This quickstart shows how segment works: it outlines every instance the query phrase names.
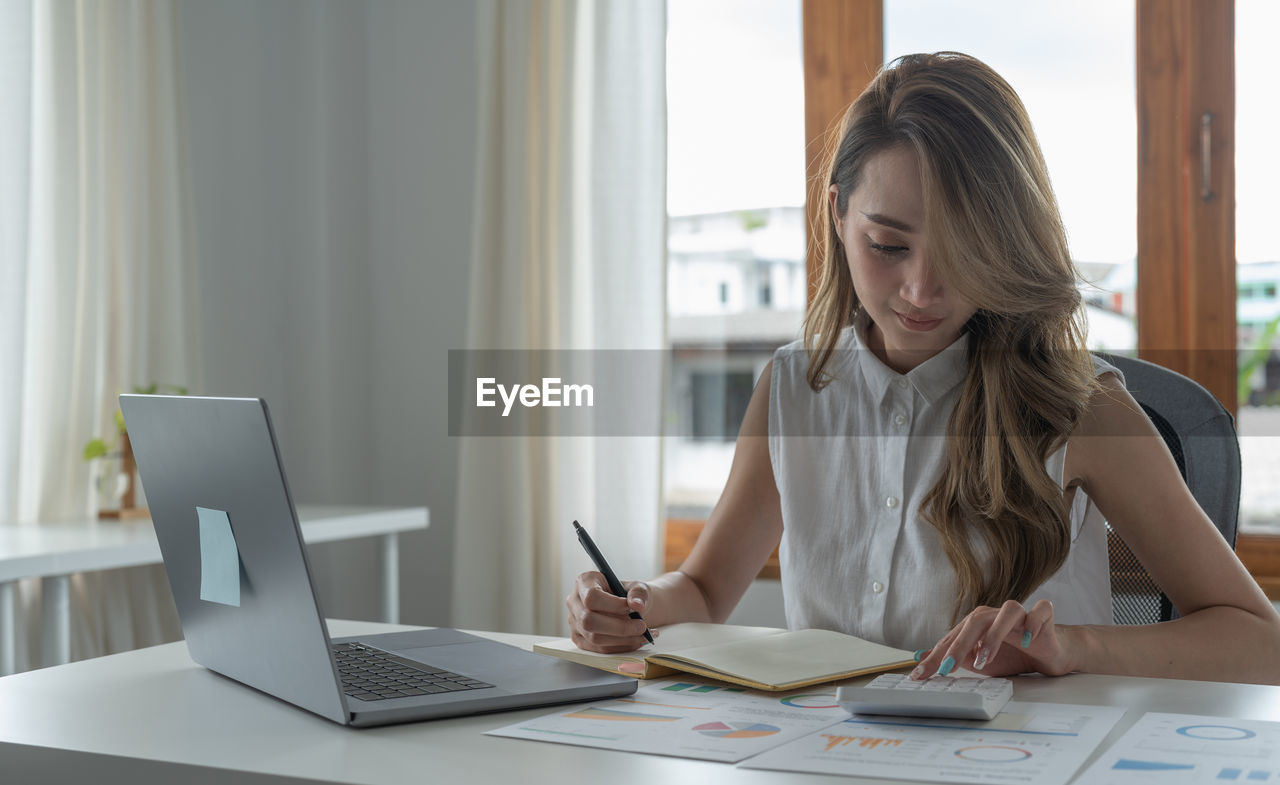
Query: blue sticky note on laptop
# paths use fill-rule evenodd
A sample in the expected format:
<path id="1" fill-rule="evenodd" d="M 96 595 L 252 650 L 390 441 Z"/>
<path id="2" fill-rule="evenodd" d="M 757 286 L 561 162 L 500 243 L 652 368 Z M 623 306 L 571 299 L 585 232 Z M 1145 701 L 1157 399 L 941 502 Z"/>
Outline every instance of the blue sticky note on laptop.
<path id="1" fill-rule="evenodd" d="M 220 510 L 196 507 L 199 519 L 201 579 L 200 598 L 207 601 L 238 607 L 240 603 L 240 575 L 238 551 L 227 512 Z"/>

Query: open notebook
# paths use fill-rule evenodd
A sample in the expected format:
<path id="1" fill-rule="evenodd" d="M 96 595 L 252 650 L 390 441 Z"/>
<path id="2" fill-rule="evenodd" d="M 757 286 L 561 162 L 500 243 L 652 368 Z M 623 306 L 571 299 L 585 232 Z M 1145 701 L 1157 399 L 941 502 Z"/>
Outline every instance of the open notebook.
<path id="1" fill-rule="evenodd" d="M 622 663 L 643 663 L 644 673 L 623 673 L 641 678 L 653 678 L 679 671 L 687 672 L 757 689 L 781 691 L 893 669 L 914 664 L 913 653 L 885 646 L 833 631 L 813 629 L 790 631 L 772 628 L 696 623 L 684 623 L 663 627 L 655 643 L 625 654 L 603 654 L 580 650 L 568 638 L 534 646 L 534 651 L 615 672 Z"/>

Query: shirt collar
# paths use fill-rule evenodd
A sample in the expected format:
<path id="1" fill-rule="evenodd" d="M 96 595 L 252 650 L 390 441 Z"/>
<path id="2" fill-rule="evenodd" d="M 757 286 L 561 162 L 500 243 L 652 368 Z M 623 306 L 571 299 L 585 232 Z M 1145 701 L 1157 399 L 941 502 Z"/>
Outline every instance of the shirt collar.
<path id="1" fill-rule="evenodd" d="M 936 404 L 963 379 L 967 372 L 969 335 L 966 331 L 949 346 L 904 375 L 898 373 L 883 363 L 867 345 L 866 334 L 871 322 L 865 309 L 860 308 L 855 316 L 852 330 L 856 348 L 856 360 L 877 399 L 882 400 L 889 389 L 895 386 L 901 387 L 903 381 L 921 395 L 927 404 Z"/>

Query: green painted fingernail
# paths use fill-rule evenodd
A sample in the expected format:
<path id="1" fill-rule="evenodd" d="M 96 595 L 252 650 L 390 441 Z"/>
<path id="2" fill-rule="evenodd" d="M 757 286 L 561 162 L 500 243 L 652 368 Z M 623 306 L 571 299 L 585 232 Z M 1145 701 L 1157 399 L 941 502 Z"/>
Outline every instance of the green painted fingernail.
<path id="1" fill-rule="evenodd" d="M 955 659 L 949 655 L 941 664 L 937 672 L 941 677 L 946 675 L 955 667 Z"/>
<path id="2" fill-rule="evenodd" d="M 913 657 L 915 662 L 919 662 L 927 652 L 929 649 L 919 649 L 914 652 Z"/>
<path id="3" fill-rule="evenodd" d="M 1026 649 L 1029 645 L 1032 639 L 1032 634 L 1029 630 L 1024 632 L 1021 641 L 1021 647 Z"/>

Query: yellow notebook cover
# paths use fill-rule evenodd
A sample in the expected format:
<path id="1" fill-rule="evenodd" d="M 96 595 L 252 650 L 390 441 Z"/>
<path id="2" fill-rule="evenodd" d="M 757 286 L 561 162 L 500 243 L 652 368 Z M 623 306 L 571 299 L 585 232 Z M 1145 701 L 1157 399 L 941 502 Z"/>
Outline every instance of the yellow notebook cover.
<path id="1" fill-rule="evenodd" d="M 714 624 L 686 623 L 663 627 L 655 643 L 624 654 L 603 654 L 580 650 L 568 638 L 534 646 L 534 651 L 606 670 L 644 678 L 652 678 L 682 671 L 761 690 L 782 691 L 913 665 L 913 653 L 885 646 L 833 631 L 812 629 L 793 631 L 770 628 Z M 644 673 L 628 673 L 617 670 L 622 663 L 643 663 Z"/>

